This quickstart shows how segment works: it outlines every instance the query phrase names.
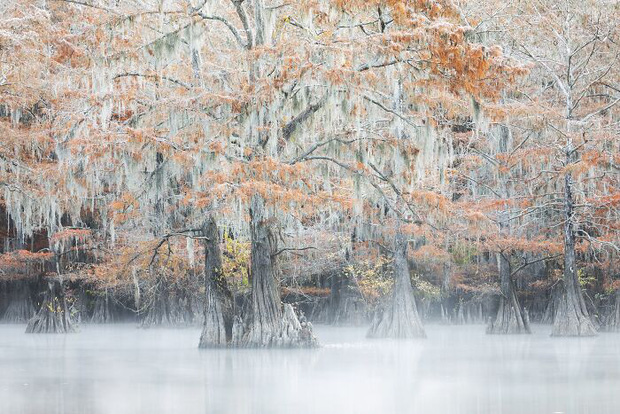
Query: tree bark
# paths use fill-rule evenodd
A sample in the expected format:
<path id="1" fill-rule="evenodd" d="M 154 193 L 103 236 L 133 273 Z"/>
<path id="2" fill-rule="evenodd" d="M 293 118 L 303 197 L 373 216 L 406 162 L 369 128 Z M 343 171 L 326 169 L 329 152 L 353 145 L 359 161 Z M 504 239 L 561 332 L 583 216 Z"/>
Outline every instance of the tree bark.
<path id="1" fill-rule="evenodd" d="M 596 336 L 596 329 L 589 316 L 579 282 L 576 262 L 575 237 L 573 225 L 574 217 L 574 209 L 572 191 L 572 179 L 571 174 L 567 172 L 565 178 L 564 194 L 565 200 L 564 217 L 565 221 L 564 228 L 564 268 L 563 289 L 556 313 L 551 335 L 556 336 Z M 570 160 L 572 150 L 568 150 L 566 159 Z"/>
<path id="2" fill-rule="evenodd" d="M 47 289 L 41 307 L 35 316 L 29 321 L 26 329 L 26 333 L 68 333 L 75 332 L 76 328 L 73 322 L 68 308 L 63 286 L 61 281 L 57 280 L 51 280 L 47 282 Z"/>
<path id="3" fill-rule="evenodd" d="M 267 218 L 263 199 L 258 195 L 254 195 L 251 202 L 250 212 L 252 296 L 251 314 L 246 318 L 242 327 L 238 321 L 233 326 L 234 336 L 233 341 L 235 346 L 248 347 L 311 347 L 316 346 L 317 342 L 313 334 L 311 324 L 302 318 L 301 323 L 290 304 L 282 305 L 280 298 L 274 267 L 274 254 L 277 248 L 276 241 Z"/>
<path id="4" fill-rule="evenodd" d="M 232 339 L 232 329 L 234 312 L 232 295 L 229 289 L 223 272 L 218 229 L 214 218 L 210 216 L 203 230 L 203 234 L 205 238 L 205 285 L 206 297 L 203 329 L 200 340 L 199 347 L 204 348 L 224 347 L 229 345 Z"/>
<path id="5" fill-rule="evenodd" d="M 452 267 L 450 261 L 443 263 L 442 276 L 441 295 L 439 300 L 440 312 L 440 322 L 443 324 L 449 324 L 452 322 L 450 313 L 449 309 L 451 308 L 450 304 L 453 299 L 452 296 L 453 292 L 451 287 L 452 271 Z"/>
<path id="6" fill-rule="evenodd" d="M 511 276 L 511 269 L 509 259 L 502 253 L 498 253 L 498 259 L 500 278 L 500 286 L 501 292 L 498 310 L 494 320 L 493 319 L 487 329 L 487 334 L 530 334 L 531 332 L 528 320 L 515 292 L 514 283 Z"/>
<path id="7" fill-rule="evenodd" d="M 394 245 L 394 254 L 393 269 L 395 281 L 392 294 L 389 302 L 376 314 L 367 336 L 371 338 L 422 338 L 426 336 L 423 326 L 418 313 L 411 283 L 408 260 L 407 258 L 408 242 L 402 233 L 398 233 L 395 238 Z"/>
<path id="8" fill-rule="evenodd" d="M 615 292 L 615 299 L 614 308 L 612 312 L 607 319 L 605 326 L 605 330 L 612 332 L 616 332 L 620 331 L 620 289 Z"/>

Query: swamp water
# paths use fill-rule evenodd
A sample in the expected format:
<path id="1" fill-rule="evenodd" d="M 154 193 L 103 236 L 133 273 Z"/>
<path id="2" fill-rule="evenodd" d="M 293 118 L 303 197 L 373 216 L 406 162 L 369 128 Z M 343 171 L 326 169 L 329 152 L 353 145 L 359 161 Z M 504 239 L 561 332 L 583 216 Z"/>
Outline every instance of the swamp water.
<path id="1" fill-rule="evenodd" d="M 250 414 L 365 414 L 401 414 L 408 413 L 431 414 L 613 414 L 620 413 L 620 334 L 602 334 L 595 338 L 550 338 L 548 326 L 535 326 L 532 336 L 486 336 L 484 326 L 426 326 L 428 339 L 407 341 L 367 340 L 363 328 L 314 327 L 323 348 L 311 350 L 201 350 L 197 348 L 200 329 L 137 329 L 132 325 L 81 326 L 81 333 L 65 335 L 26 335 L 22 325 L 0 325 L 0 414 Z"/>

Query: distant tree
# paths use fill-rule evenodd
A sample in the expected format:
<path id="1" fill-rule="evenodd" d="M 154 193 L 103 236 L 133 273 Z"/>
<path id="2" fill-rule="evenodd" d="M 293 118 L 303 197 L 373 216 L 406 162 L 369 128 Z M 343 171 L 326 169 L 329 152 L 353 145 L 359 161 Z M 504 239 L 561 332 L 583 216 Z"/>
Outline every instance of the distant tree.
<path id="1" fill-rule="evenodd" d="M 552 336 L 587 336 L 596 334 L 596 323 L 592 322 L 582 291 L 580 280 L 579 257 L 589 261 L 594 257 L 602 264 L 618 250 L 617 203 L 619 177 L 617 165 L 618 144 L 617 135 L 618 111 L 620 100 L 617 83 L 620 52 L 618 45 L 618 8 L 607 2 L 567 2 L 511 2 L 499 4 L 478 4 L 471 12 L 476 16 L 478 36 L 490 38 L 503 44 L 508 53 L 529 64 L 532 68 L 529 76 L 519 83 L 513 92 L 505 97 L 505 107 L 500 110 L 506 130 L 509 151 L 500 159 L 491 161 L 519 180 L 514 182 L 513 204 L 518 202 L 522 207 L 508 216 L 508 222 L 529 224 L 528 239 L 548 240 L 548 244 L 561 243 L 563 247 L 563 293 L 555 316 Z"/>

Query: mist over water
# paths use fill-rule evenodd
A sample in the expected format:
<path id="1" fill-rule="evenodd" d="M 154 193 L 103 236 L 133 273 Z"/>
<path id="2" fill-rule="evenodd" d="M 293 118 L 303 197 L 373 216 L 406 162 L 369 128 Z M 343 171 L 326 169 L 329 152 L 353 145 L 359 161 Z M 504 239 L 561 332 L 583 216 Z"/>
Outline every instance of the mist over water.
<path id="1" fill-rule="evenodd" d="M 22 325 L 0 325 L 0 414 L 79 414 L 236 413 L 322 413 L 413 413 L 516 414 L 559 413 L 599 414 L 620 412 L 620 343 L 618 334 L 602 334 L 596 338 L 549 338 L 549 327 L 535 326 L 533 336 L 486 336 L 483 326 L 427 326 L 428 339 L 407 341 L 367 340 L 363 328 L 315 327 L 323 347 L 315 350 L 201 350 L 197 348 L 200 331 L 196 329 L 137 329 L 132 325 L 83 326 L 80 333 L 69 335 L 26 335 Z"/>

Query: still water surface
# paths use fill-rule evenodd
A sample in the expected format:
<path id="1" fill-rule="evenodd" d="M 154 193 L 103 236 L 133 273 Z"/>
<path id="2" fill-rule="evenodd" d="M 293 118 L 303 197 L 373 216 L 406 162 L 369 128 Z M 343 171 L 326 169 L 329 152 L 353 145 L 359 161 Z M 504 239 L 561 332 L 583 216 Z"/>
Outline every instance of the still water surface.
<path id="1" fill-rule="evenodd" d="M 486 336 L 483 326 L 427 326 L 428 339 L 415 341 L 388 341 L 366 340 L 364 328 L 315 327 L 323 347 L 315 350 L 200 350 L 196 348 L 200 332 L 196 329 L 136 329 L 133 325 L 83 326 L 80 333 L 69 335 L 26 335 L 22 325 L 0 325 L 0 414 L 217 414 L 222 413 L 293 414 L 362 414 L 366 413 L 469 414 L 620 414 L 620 334 L 601 334 L 598 338 L 570 339 L 550 339 L 548 327 L 536 326 L 533 336 Z"/>

